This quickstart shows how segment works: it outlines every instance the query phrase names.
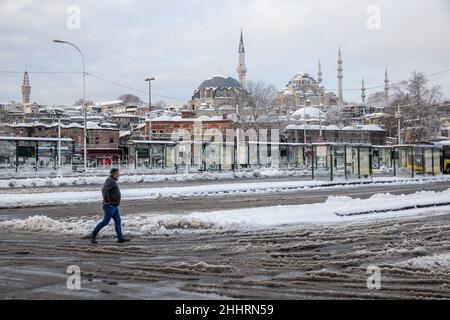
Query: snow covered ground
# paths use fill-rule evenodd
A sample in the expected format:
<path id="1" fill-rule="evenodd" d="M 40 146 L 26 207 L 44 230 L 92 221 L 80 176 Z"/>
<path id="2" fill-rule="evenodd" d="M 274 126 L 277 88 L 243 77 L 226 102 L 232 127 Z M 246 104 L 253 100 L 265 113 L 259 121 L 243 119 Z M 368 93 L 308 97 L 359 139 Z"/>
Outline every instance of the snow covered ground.
<path id="1" fill-rule="evenodd" d="M 450 253 L 444 253 L 444 254 L 429 256 L 424 256 L 410 259 L 394 264 L 397 266 L 403 267 L 418 268 L 428 270 L 439 271 L 450 272 Z"/>
<path id="2" fill-rule="evenodd" d="M 441 177 L 437 178 L 420 179 L 402 178 L 378 178 L 371 180 L 337 181 L 332 182 L 328 181 L 314 181 L 306 180 L 283 181 L 232 183 L 211 184 L 177 187 L 130 188 L 131 189 L 122 188 L 122 196 L 123 200 L 155 199 L 164 198 L 191 197 L 218 196 L 231 196 L 240 194 L 290 192 L 315 188 L 358 188 L 373 185 L 373 183 L 387 183 L 390 185 L 423 184 L 439 181 L 450 181 L 448 177 Z M 24 192 L 18 193 L 6 193 L 0 194 L 0 208 L 23 207 L 57 205 L 82 203 L 101 202 L 102 198 L 100 189 L 97 191 L 76 191 L 56 192 L 51 190 L 45 190 L 48 192 L 28 193 Z"/>
<path id="3" fill-rule="evenodd" d="M 301 177 L 307 175 L 304 171 L 265 169 L 267 170 L 260 170 L 233 172 L 211 172 L 180 174 L 170 174 L 166 173 L 154 174 L 146 174 L 122 175 L 120 179 L 121 183 L 143 183 L 168 181 L 166 182 L 203 181 L 225 180 L 242 179 L 248 179 L 264 177 Z M 102 174 L 94 174 L 86 176 L 69 177 L 65 176 L 57 177 L 33 177 L 21 179 L 11 178 L 13 179 L 4 179 L 0 180 L 0 189 L 9 188 L 40 187 L 52 187 L 78 185 L 98 185 L 104 183 L 107 176 L 106 171 Z"/>
<path id="4" fill-rule="evenodd" d="M 230 230 L 261 230 L 273 228 L 288 228 L 303 225 L 318 225 L 342 223 L 352 223 L 370 220 L 378 220 L 414 216 L 425 216 L 449 213 L 450 205 L 426 208 L 415 208 L 402 211 L 394 211 L 407 207 L 444 204 L 449 202 L 450 196 L 450 189 L 442 192 L 423 191 L 407 195 L 376 194 L 368 199 L 355 199 L 348 197 L 329 197 L 327 202 L 301 205 L 282 206 L 203 212 L 196 212 L 189 214 L 156 214 L 132 215 L 123 217 L 123 226 L 127 233 L 134 236 L 156 235 L 172 233 L 193 232 L 207 233 Z M 20 230 L 44 232 L 58 234 L 82 236 L 88 234 L 100 217 L 71 218 L 58 220 L 43 216 L 33 216 L 26 219 L 14 219 L 0 222 L 0 227 Z M 104 234 L 109 235 L 114 235 L 112 223 Z M 352 215 L 362 211 L 367 213 L 360 215 Z M 369 212 L 385 210 L 385 212 Z"/>

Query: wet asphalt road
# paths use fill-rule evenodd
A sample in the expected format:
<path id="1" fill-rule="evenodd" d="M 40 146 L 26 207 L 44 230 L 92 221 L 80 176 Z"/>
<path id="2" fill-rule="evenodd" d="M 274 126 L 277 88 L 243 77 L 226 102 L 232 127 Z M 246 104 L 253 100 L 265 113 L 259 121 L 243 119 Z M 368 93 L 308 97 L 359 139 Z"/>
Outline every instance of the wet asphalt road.
<path id="1" fill-rule="evenodd" d="M 152 235 L 135 238 L 129 244 L 117 245 L 112 238 L 104 238 L 99 245 L 92 245 L 85 239 L 68 235 L 0 229 L 0 299 L 238 299 L 365 299 L 450 299 L 450 272 L 443 270 L 429 270 L 397 265 L 411 258 L 444 254 L 450 252 L 450 213 L 445 213 L 426 217 L 408 217 L 342 225 L 302 226 L 276 230 L 256 231 L 220 231 L 209 233 L 188 233 L 164 235 Z M 423 190 L 442 191 L 450 187 L 448 182 L 435 182 L 424 184 L 398 185 L 370 185 L 347 188 L 338 187 L 277 193 L 188 198 L 165 198 L 153 200 L 124 201 L 121 210 L 124 215 L 153 212 L 158 213 L 175 213 L 283 205 L 293 205 L 322 202 L 332 195 L 366 198 L 376 193 L 408 194 Z M 82 216 L 101 215 L 101 206 L 95 203 L 73 205 L 0 210 L 0 219 L 25 218 L 31 215 L 43 214 L 55 219 Z M 370 264 L 381 267 L 382 290 L 367 289 L 367 268 Z M 70 264 L 81 267 L 81 290 L 68 290 L 66 269 Z"/>

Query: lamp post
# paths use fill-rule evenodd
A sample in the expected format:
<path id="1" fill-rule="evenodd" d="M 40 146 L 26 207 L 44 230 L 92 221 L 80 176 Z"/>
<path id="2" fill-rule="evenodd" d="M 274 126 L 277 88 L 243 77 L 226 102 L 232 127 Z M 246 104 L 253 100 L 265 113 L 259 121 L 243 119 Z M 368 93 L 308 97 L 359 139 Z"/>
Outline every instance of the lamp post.
<path id="1" fill-rule="evenodd" d="M 156 79 L 153 77 L 148 77 L 150 78 L 146 78 L 145 81 L 148 82 L 149 86 L 149 120 L 150 131 L 149 134 L 149 140 L 152 140 L 151 121 L 151 114 L 150 114 L 152 110 L 151 95 L 151 81 L 153 81 Z"/>
<path id="2" fill-rule="evenodd" d="M 87 147 L 86 143 L 87 137 L 87 117 L 86 96 L 86 82 L 85 61 L 84 56 L 81 50 L 74 44 L 70 42 L 62 40 L 58 40 L 56 39 L 52 41 L 55 43 L 62 44 L 66 44 L 71 46 L 75 48 L 80 54 L 82 59 L 83 77 L 83 104 L 84 120 L 83 147 L 84 171 L 86 174 L 87 170 Z"/>

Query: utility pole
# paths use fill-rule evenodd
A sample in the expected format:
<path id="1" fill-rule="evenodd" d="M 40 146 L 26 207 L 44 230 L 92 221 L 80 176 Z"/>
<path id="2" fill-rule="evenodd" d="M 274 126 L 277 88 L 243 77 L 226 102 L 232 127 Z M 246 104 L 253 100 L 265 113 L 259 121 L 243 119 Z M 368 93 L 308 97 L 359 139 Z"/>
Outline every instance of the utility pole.
<path id="1" fill-rule="evenodd" d="M 401 115 L 400 106 L 398 103 L 396 115 L 397 121 L 397 126 L 398 134 L 397 132 L 398 138 L 398 145 L 401 145 Z"/>
<path id="2" fill-rule="evenodd" d="M 307 106 L 306 101 L 306 96 L 304 93 L 304 109 L 303 116 L 304 116 L 303 123 L 303 127 L 304 141 L 305 145 L 307 143 L 306 136 L 306 104 Z"/>
<path id="3" fill-rule="evenodd" d="M 236 146 L 236 158 L 235 156 L 236 162 L 236 171 L 239 172 L 240 168 L 240 146 L 239 127 L 240 117 L 239 110 L 239 106 L 240 105 L 236 104 Z"/>
<path id="4" fill-rule="evenodd" d="M 59 116 L 58 118 L 58 170 L 60 170 L 61 166 L 61 120 Z"/>
<path id="5" fill-rule="evenodd" d="M 150 78 L 146 78 L 145 81 L 148 82 L 149 86 L 149 95 L 148 99 L 149 103 L 149 125 L 150 129 L 149 136 L 149 140 L 152 140 L 151 120 L 152 103 L 151 100 L 151 81 L 153 81 L 156 79 L 153 77 L 148 77 Z"/>
<path id="6" fill-rule="evenodd" d="M 323 142 L 323 135 L 321 119 L 322 99 L 322 90 L 320 86 L 319 89 L 319 135 L 318 142 Z"/>

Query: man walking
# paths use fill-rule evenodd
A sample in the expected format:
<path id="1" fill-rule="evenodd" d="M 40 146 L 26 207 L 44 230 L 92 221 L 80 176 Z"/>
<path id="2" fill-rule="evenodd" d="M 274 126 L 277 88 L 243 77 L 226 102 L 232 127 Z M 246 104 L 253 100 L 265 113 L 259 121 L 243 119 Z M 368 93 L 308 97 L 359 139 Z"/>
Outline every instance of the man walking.
<path id="1" fill-rule="evenodd" d="M 102 229 L 109 224 L 111 219 L 113 219 L 115 224 L 115 230 L 118 238 L 118 242 L 122 243 L 130 241 L 130 239 L 125 238 L 122 233 L 121 226 L 121 219 L 120 214 L 118 208 L 120 204 L 121 196 L 120 190 L 117 182 L 120 175 L 119 169 L 114 168 L 110 170 L 110 176 L 106 180 L 102 188 L 103 202 L 104 217 L 102 221 L 97 225 L 93 231 L 89 236 L 91 243 L 97 244 L 96 237 L 101 230 Z"/>

